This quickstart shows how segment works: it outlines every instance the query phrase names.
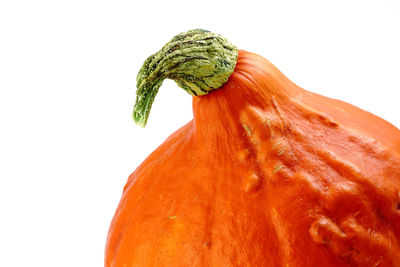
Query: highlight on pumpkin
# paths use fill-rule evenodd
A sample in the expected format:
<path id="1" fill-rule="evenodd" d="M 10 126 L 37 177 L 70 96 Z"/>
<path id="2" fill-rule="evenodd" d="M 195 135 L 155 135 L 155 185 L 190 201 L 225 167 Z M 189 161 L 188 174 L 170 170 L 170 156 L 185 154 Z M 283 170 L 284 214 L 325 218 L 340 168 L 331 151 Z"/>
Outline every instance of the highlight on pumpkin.
<path id="1" fill-rule="evenodd" d="M 140 70 L 137 76 L 137 84 L 136 101 L 132 116 L 135 122 L 142 127 L 146 126 L 152 104 L 157 93 L 164 79 L 173 79 L 180 87 L 193 96 L 199 96 L 207 94 L 212 90 L 219 88 L 226 82 L 234 70 L 238 55 L 238 49 L 226 39 L 219 35 L 206 30 L 198 29 L 194 29 L 177 35 L 158 52 L 147 58 Z"/>

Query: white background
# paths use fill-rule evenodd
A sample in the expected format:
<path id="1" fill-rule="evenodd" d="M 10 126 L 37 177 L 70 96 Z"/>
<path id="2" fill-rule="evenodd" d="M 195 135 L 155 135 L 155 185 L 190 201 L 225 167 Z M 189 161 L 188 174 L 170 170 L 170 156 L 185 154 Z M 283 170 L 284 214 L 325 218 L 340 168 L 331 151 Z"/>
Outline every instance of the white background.
<path id="1" fill-rule="evenodd" d="M 191 97 L 169 80 L 165 82 L 154 104 L 147 127 L 143 129 L 134 124 L 130 116 L 135 97 L 135 77 L 144 60 L 178 33 L 195 28 L 204 28 L 223 35 L 240 48 L 257 53 L 268 59 L 293 81 L 305 89 L 352 103 L 380 116 L 399 127 L 400 123 L 399 101 L 400 79 L 400 1 L 393 0 L 365 1 L 216 1 L 94 1 L 84 0 L 54 1 L 34 1 L 2 0 L 0 4 L 0 266 L 8 267 L 19 266 L 102 266 L 107 231 L 128 175 L 170 134 L 192 118 Z"/>

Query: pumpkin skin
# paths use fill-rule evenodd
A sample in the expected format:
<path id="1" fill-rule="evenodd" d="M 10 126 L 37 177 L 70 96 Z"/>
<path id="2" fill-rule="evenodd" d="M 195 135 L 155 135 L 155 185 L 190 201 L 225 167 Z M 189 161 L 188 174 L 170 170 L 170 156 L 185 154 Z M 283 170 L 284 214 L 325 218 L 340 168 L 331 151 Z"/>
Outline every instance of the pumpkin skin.
<path id="1" fill-rule="evenodd" d="M 111 224 L 106 245 L 105 267 L 158 266 L 400 266 L 400 131 L 388 122 L 349 104 L 300 89 L 267 60 L 255 54 L 240 50 L 235 70 L 223 87 L 204 96 L 193 97 L 193 120 L 174 133 L 143 162 L 128 179 L 119 205 Z"/>

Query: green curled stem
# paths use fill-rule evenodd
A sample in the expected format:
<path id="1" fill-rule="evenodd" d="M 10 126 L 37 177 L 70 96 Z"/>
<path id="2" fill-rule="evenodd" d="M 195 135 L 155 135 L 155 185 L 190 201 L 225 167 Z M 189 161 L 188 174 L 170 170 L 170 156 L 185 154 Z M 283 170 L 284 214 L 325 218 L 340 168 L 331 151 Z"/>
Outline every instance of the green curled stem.
<path id="1" fill-rule="evenodd" d="M 142 127 L 146 125 L 154 99 L 165 78 L 173 79 L 178 85 L 191 95 L 196 96 L 206 95 L 211 91 L 219 88 L 225 83 L 233 72 L 236 65 L 238 54 L 238 49 L 226 39 L 219 35 L 206 30 L 198 29 L 194 29 L 177 35 L 158 52 L 147 58 L 140 70 L 137 76 L 137 82 L 136 101 L 132 115 L 135 122 Z"/>

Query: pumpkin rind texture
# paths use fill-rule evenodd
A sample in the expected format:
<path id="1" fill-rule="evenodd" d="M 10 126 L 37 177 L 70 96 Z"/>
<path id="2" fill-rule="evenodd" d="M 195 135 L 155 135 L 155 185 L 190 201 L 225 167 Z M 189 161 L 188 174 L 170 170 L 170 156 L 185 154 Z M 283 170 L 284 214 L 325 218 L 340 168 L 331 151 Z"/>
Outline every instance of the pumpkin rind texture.
<path id="1" fill-rule="evenodd" d="M 255 54 L 240 50 L 235 70 L 223 86 L 207 95 L 193 98 L 193 120 L 175 132 L 142 163 L 128 179 L 108 234 L 105 261 L 106 267 L 161 266 L 326 266 L 400 266 L 400 131 L 388 122 L 354 106 L 307 91 L 295 85 L 267 60 Z"/>

